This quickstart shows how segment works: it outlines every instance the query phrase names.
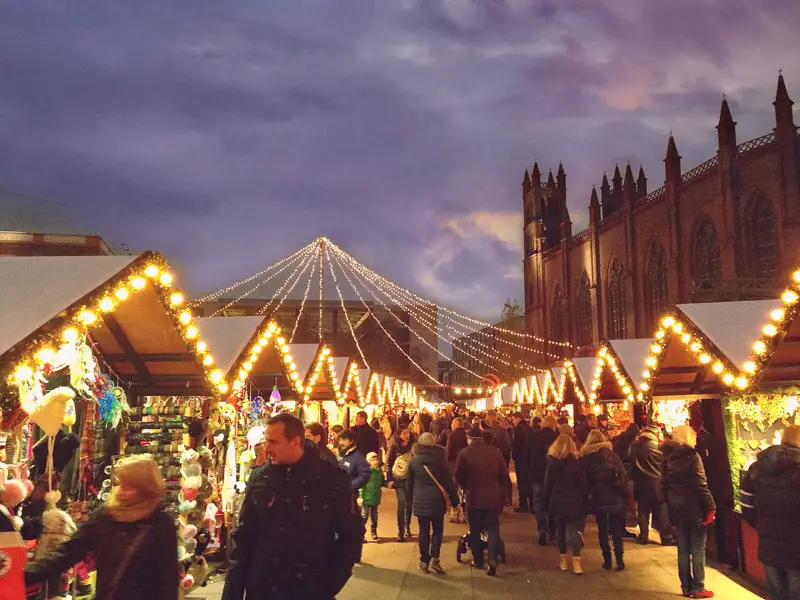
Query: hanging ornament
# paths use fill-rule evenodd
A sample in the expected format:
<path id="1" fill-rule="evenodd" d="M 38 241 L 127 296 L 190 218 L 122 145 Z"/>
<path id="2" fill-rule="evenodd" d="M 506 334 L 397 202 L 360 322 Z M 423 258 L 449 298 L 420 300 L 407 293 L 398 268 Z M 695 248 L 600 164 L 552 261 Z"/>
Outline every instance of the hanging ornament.
<path id="1" fill-rule="evenodd" d="M 65 413 L 63 422 L 65 426 L 67 426 L 71 433 L 72 427 L 76 421 L 76 412 L 75 405 L 73 399 L 68 399 L 66 403 Z"/>
<path id="2" fill-rule="evenodd" d="M 272 390 L 270 397 L 270 401 L 273 403 L 279 403 L 281 400 L 281 395 L 278 389 L 278 385 L 275 385 Z"/>

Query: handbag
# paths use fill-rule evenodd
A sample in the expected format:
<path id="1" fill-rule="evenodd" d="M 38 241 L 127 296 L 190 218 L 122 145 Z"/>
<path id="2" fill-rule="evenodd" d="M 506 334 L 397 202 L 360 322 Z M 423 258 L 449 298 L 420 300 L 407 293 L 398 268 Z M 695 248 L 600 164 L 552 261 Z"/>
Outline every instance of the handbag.
<path id="1" fill-rule="evenodd" d="M 134 555 L 139 548 L 150 528 L 150 525 L 146 525 L 139 531 L 129 547 L 128 547 L 124 555 L 118 566 L 110 585 L 111 593 L 106 600 L 114 600 L 120 582 Z"/>
<path id="2" fill-rule="evenodd" d="M 432 473 L 428 466 L 424 466 L 423 468 L 438 488 L 442 494 L 445 502 L 446 512 L 450 513 L 453 508 L 448 494 L 444 487 Z"/>

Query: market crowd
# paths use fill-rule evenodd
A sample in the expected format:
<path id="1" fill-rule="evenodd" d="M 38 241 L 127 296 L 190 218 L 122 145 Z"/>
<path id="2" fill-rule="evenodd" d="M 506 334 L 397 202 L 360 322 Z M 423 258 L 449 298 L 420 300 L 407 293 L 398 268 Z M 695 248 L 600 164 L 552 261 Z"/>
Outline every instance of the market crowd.
<path id="1" fill-rule="evenodd" d="M 359 411 L 352 430 L 305 423 L 285 412 L 268 420 L 265 434 L 266 460 L 251 472 L 240 513 L 223 594 L 224 600 L 333 600 L 361 561 L 364 542 L 378 540 L 378 518 L 396 518 L 398 544 L 417 538 L 420 572 L 445 575 L 440 559 L 445 519 L 469 524 L 461 544 L 472 553 L 472 566 L 495 576 L 504 551 L 500 527 L 500 514 L 513 503 L 511 471 L 515 474 L 518 501 L 513 510 L 535 516 L 539 536 L 530 543 L 556 546 L 552 568 L 583 575 L 581 555 L 587 518 L 596 519 L 604 570 L 625 570 L 624 542 L 677 545 L 678 579 L 683 597 L 713 598 L 705 583 L 706 530 L 715 518 L 716 503 L 709 490 L 695 431 L 687 424 L 667 430 L 645 422 L 631 424 L 623 431 L 611 431 L 604 417 L 580 416 L 571 425 L 566 417 L 527 418 L 518 412 L 506 416 L 493 410 L 478 414 L 454 407 L 431 414 L 424 410 L 412 414 L 387 412 L 378 421 Z M 51 581 L 91 552 L 96 556 L 98 598 L 117 600 L 177 599 L 179 590 L 174 553 L 175 525 L 162 506 L 166 490 L 158 466 L 148 457 L 132 457 L 117 467 L 111 498 L 70 539 L 25 569 L 28 583 Z M 800 426 L 790 425 L 783 431 L 781 442 L 763 451 L 742 480 L 743 516 L 760 535 L 759 558 L 766 568 L 769 599 L 800 599 L 800 555 L 795 548 L 800 537 Z M 383 493 L 397 494 L 397 514 L 379 514 Z M 0 530 L 7 530 L 10 521 L 0 510 Z"/>

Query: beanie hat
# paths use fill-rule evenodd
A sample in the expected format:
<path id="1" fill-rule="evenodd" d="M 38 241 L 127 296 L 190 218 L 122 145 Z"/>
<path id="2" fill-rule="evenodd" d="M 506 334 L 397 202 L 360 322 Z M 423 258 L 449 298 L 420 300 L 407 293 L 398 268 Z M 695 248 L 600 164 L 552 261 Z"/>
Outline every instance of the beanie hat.
<path id="1" fill-rule="evenodd" d="M 55 436 L 60 430 L 63 423 L 66 410 L 67 400 L 72 400 L 75 396 L 75 391 L 68 387 L 59 387 L 46 394 L 42 399 L 30 412 L 30 420 L 40 427 L 48 436 Z"/>
<path id="2" fill-rule="evenodd" d="M 483 434 L 482 430 L 478 427 L 474 427 L 469 430 L 467 437 L 470 439 L 483 439 Z"/>
<path id="3" fill-rule="evenodd" d="M 371 461 L 373 457 L 377 458 L 377 453 L 373 452 L 369 452 L 368 454 L 367 452 L 366 458 L 367 462 L 371 462 Z"/>
<path id="4" fill-rule="evenodd" d="M 420 436 L 419 441 L 420 445 L 432 446 L 436 445 L 436 441 L 433 435 L 429 432 L 425 432 Z"/>

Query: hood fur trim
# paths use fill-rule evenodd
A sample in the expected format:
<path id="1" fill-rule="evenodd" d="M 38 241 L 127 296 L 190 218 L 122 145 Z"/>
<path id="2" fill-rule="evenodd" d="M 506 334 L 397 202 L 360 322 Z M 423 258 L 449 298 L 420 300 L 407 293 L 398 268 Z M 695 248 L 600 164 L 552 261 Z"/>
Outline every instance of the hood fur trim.
<path id="1" fill-rule="evenodd" d="M 610 441 L 601 442 L 589 445 L 590 444 L 584 445 L 581 449 L 581 455 L 584 456 L 597 452 L 605 448 L 612 449 L 612 445 Z"/>

